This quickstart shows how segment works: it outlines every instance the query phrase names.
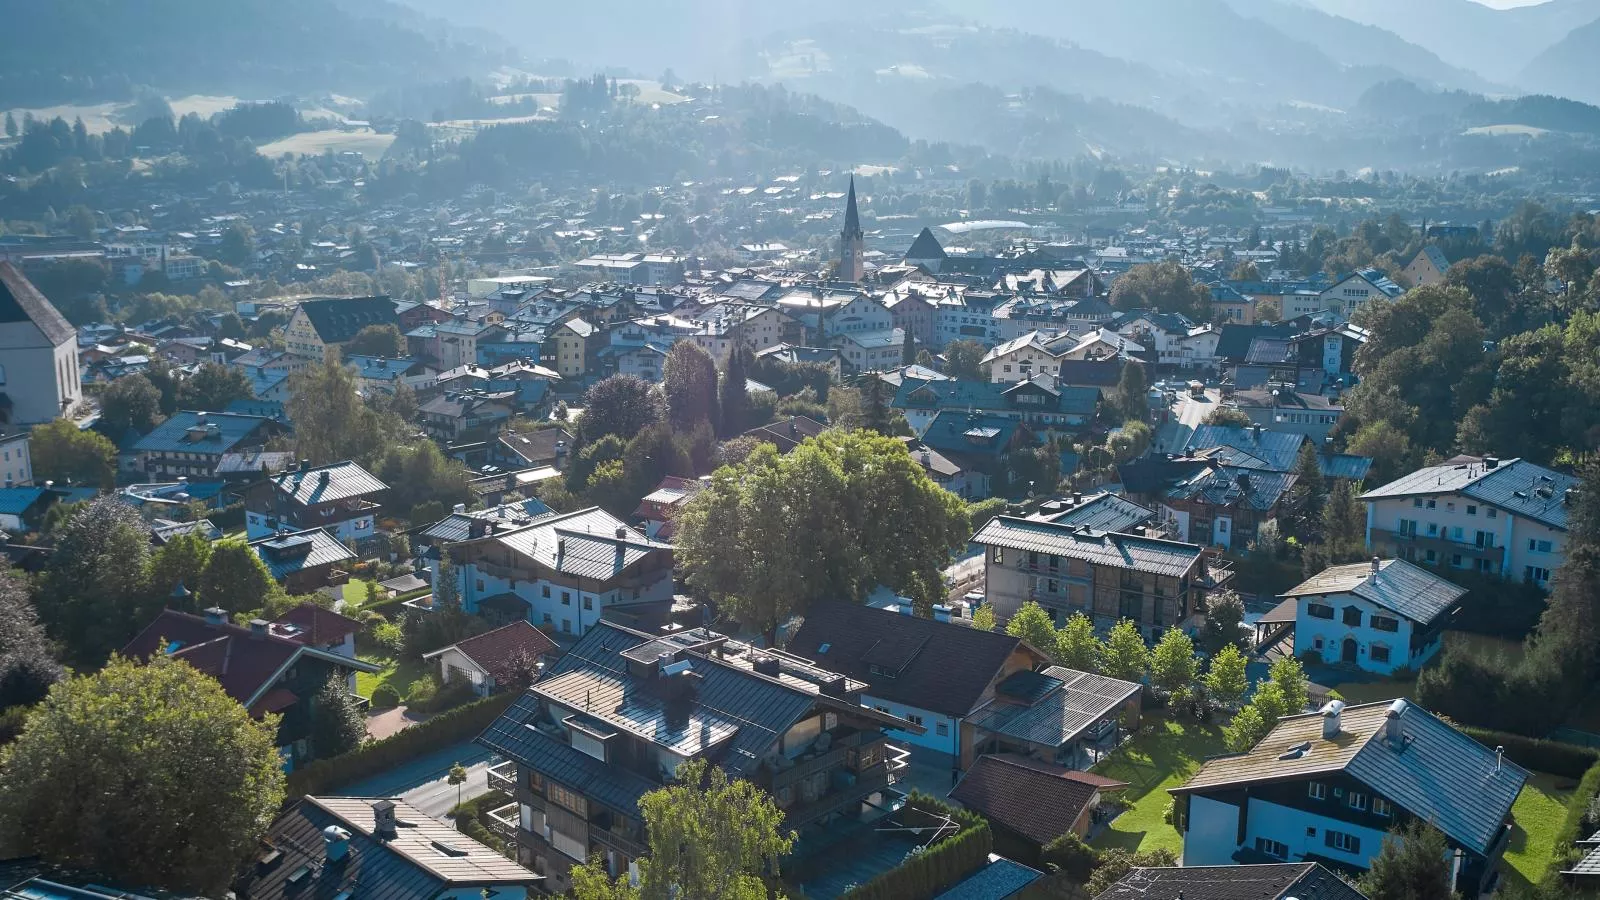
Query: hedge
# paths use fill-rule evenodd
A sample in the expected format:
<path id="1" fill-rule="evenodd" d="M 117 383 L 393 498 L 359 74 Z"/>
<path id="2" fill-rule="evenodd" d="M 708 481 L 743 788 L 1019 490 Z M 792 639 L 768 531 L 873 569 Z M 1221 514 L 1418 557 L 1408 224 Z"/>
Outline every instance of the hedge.
<path id="1" fill-rule="evenodd" d="M 288 775 L 287 800 L 292 801 L 307 794 L 321 794 L 381 773 L 426 754 L 440 750 L 480 734 L 520 695 L 515 692 L 505 692 L 449 711 L 412 726 L 382 740 L 367 742 L 358 749 L 332 758 L 314 761 Z"/>
<path id="2" fill-rule="evenodd" d="M 1587 836 L 1584 825 L 1591 802 L 1600 794 L 1600 761 L 1585 772 L 1578 786 L 1569 799 L 1565 819 L 1556 836 L 1554 844 L 1555 851 L 1546 878 L 1559 878 L 1561 871 L 1583 854 L 1575 845 L 1578 840 Z"/>
<path id="3" fill-rule="evenodd" d="M 993 848 L 993 836 L 987 821 L 975 814 L 964 810 L 955 810 L 929 795 L 913 792 L 899 815 L 908 826 L 933 826 L 949 815 L 961 825 L 960 831 L 923 851 L 911 854 L 897 867 L 879 875 L 867 883 L 846 891 L 838 900 L 901 900 L 905 898 L 938 896 L 977 871 L 985 864 Z"/>
<path id="4" fill-rule="evenodd" d="M 1583 746 L 1556 741 L 1533 738 L 1509 732 L 1497 731 L 1470 726 L 1459 726 L 1462 731 L 1487 747 L 1503 746 L 1508 759 L 1528 769 L 1574 779 L 1582 778 L 1600 759 L 1600 752 Z"/>

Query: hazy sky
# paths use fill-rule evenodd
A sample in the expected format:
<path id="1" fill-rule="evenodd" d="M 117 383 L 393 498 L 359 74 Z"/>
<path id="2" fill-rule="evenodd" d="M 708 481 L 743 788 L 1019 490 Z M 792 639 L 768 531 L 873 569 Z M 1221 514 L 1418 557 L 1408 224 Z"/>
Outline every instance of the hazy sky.
<path id="1" fill-rule="evenodd" d="M 1534 5 L 1544 2 L 1548 0 L 1476 0 L 1478 2 L 1491 7 L 1500 8 L 1506 8 Z"/>

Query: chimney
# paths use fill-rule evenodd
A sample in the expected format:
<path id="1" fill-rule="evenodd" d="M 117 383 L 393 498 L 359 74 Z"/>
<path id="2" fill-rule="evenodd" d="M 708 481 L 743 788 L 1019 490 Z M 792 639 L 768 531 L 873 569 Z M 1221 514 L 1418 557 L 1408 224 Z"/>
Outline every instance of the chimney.
<path id="1" fill-rule="evenodd" d="M 1484 456 L 1483 463 L 1485 470 L 1493 470 L 1497 468 L 1500 461 L 1498 457 L 1492 456 Z"/>
<path id="2" fill-rule="evenodd" d="M 267 620 L 259 618 L 255 618 L 250 621 L 250 628 L 253 639 L 263 639 L 268 633 L 269 624 Z"/>
<path id="3" fill-rule="evenodd" d="M 303 458 L 298 461 L 299 471 L 304 472 L 308 471 L 310 467 L 310 460 Z"/>
<path id="4" fill-rule="evenodd" d="M 1326 740 L 1335 740 L 1341 732 L 1342 726 L 1341 720 L 1342 712 L 1346 705 L 1342 700 L 1330 700 L 1320 711 L 1323 718 L 1322 736 Z"/>
<path id="5" fill-rule="evenodd" d="M 755 673 L 775 678 L 779 677 L 781 672 L 779 661 L 775 656 L 761 655 L 755 657 L 752 661 L 752 668 Z"/>
<path id="6" fill-rule="evenodd" d="M 227 623 L 227 614 L 225 610 L 219 607 L 212 607 L 204 610 L 205 619 L 208 626 L 219 627 Z"/>
<path id="7" fill-rule="evenodd" d="M 340 862 L 346 859 L 349 853 L 351 833 L 344 828 L 334 825 L 330 825 L 323 829 L 322 834 L 325 844 L 325 857 L 328 862 L 333 863 Z"/>
<path id="8" fill-rule="evenodd" d="M 1505 748 L 1501 745 L 1496 745 L 1495 752 L 1496 761 L 1494 770 L 1495 774 L 1499 774 L 1502 770 Z"/>
<path id="9" fill-rule="evenodd" d="M 1263 429 L 1260 424 L 1255 424 L 1251 426 L 1252 438 L 1254 442 L 1259 443 Z"/>
<path id="10" fill-rule="evenodd" d="M 618 540 L 626 540 L 628 533 L 628 529 L 624 526 L 619 525 L 615 531 L 615 535 Z"/>
<path id="11" fill-rule="evenodd" d="M 1392 747 L 1399 747 L 1403 744 L 1402 729 L 1402 718 L 1408 707 L 1406 700 L 1402 699 L 1396 699 L 1385 713 L 1385 722 L 1383 728 L 1383 739 Z"/>
<path id="12" fill-rule="evenodd" d="M 452 512 L 456 514 L 464 514 L 466 511 L 466 504 L 462 503 L 457 503 L 452 508 Z"/>
<path id="13" fill-rule="evenodd" d="M 1378 556 L 1374 556 L 1371 560 L 1371 576 L 1376 579 L 1379 575 L 1381 570 L 1381 560 Z"/>
<path id="14" fill-rule="evenodd" d="M 397 835 L 398 821 L 395 804 L 392 800 L 382 799 L 373 803 L 372 808 L 374 815 L 374 835 L 381 840 L 393 840 Z"/>

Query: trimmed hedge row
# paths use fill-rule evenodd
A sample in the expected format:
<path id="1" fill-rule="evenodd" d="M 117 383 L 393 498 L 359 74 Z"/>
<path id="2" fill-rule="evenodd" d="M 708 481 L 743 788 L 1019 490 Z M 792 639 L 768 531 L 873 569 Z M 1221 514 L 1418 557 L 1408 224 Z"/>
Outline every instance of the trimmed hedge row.
<path id="1" fill-rule="evenodd" d="M 840 900 L 903 900 L 910 897 L 933 897 L 943 893 L 985 865 L 993 847 L 993 837 L 989 824 L 982 817 L 965 810 L 956 810 L 925 794 L 913 792 L 899 815 L 909 825 L 934 826 L 948 815 L 961 824 L 961 830 L 924 851 L 912 854 L 897 867 L 879 875 L 867 883 L 853 888 L 841 895 Z"/>
<path id="2" fill-rule="evenodd" d="M 1503 745 L 1508 759 L 1528 769 L 1574 779 L 1582 778 L 1600 759 L 1600 753 L 1593 749 L 1563 742 L 1533 738 L 1513 733 L 1468 726 L 1458 726 L 1465 733 L 1489 748 Z"/>
<path id="3" fill-rule="evenodd" d="M 1577 840 L 1588 836 L 1585 832 L 1585 823 L 1591 802 L 1600 794 L 1600 761 L 1585 772 L 1578 786 L 1568 801 L 1566 816 L 1554 842 L 1554 854 L 1546 874 L 1546 878 L 1559 878 L 1562 871 L 1581 856 L 1583 852 L 1575 846 Z"/>
<path id="4" fill-rule="evenodd" d="M 315 761 L 288 774 L 287 802 L 308 794 L 320 794 L 380 773 L 428 753 L 437 751 L 478 735 L 506 710 L 519 695 L 515 692 L 505 692 L 446 712 L 378 741 L 369 741 L 356 750 L 332 758 Z"/>

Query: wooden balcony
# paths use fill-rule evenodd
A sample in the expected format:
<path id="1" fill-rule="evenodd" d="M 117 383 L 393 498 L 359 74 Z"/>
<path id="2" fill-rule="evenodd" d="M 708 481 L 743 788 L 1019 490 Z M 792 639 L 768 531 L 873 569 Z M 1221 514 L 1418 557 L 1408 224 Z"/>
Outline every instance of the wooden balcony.
<path id="1" fill-rule="evenodd" d="M 860 773 L 854 784 L 829 793 L 812 802 L 798 805 L 785 811 L 786 827 L 797 828 L 860 803 L 870 794 L 888 787 L 891 782 L 890 767 L 887 763 L 880 763 Z"/>
<path id="2" fill-rule="evenodd" d="M 491 767 L 487 770 L 487 782 L 490 789 L 500 791 L 510 795 L 515 795 L 517 786 L 517 771 L 515 762 L 507 761 Z"/>
<path id="3" fill-rule="evenodd" d="M 489 829 L 492 833 L 511 844 L 519 843 L 519 816 L 518 803 L 509 803 L 488 813 Z"/>

